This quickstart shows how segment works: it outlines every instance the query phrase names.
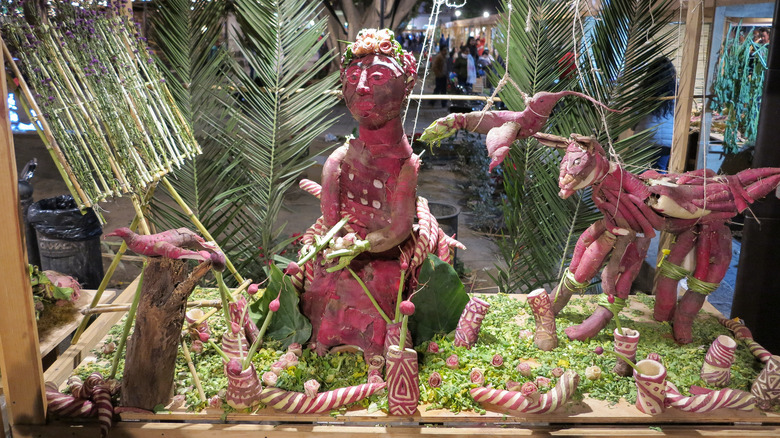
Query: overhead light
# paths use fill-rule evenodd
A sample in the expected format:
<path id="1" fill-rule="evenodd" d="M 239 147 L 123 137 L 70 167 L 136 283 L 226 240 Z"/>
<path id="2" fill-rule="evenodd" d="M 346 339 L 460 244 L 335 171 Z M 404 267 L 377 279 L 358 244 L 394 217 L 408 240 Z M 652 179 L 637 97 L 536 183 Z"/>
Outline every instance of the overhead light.
<path id="1" fill-rule="evenodd" d="M 490 15 L 491 14 L 487 11 L 484 11 L 483 13 L 483 17 L 488 18 Z"/>
<path id="2" fill-rule="evenodd" d="M 455 16 L 458 17 L 462 16 L 461 15 L 461 11 L 460 10 L 456 10 L 455 12 Z"/>

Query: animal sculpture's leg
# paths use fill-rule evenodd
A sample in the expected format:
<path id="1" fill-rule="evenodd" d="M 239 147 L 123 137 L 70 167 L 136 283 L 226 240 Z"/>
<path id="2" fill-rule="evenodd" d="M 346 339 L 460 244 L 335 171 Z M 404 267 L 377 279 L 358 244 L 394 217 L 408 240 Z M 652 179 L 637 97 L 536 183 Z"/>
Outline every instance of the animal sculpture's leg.
<path id="1" fill-rule="evenodd" d="M 654 318 L 658 321 L 668 321 L 672 319 L 677 301 L 677 285 L 680 280 L 691 273 L 682 267 L 683 261 L 688 254 L 692 251 L 696 242 L 696 235 L 692 228 L 680 234 L 676 237 L 669 250 L 669 254 L 662 260 L 658 267 L 659 271 L 654 293 L 656 299 L 654 309 Z"/>
<path id="2" fill-rule="evenodd" d="M 729 266 L 731 258 L 731 232 L 723 222 L 702 224 L 701 230 L 696 247 L 696 265 L 693 275 L 688 276 L 688 289 L 680 301 L 674 316 L 673 329 L 675 339 L 678 343 L 685 344 L 692 342 L 692 322 L 701 308 L 707 295 L 717 289 Z"/>
<path id="3" fill-rule="evenodd" d="M 598 221 L 590 226 L 580 237 L 575 247 L 574 255 L 571 263 L 558 287 L 551 295 L 553 313 L 557 315 L 566 305 L 574 292 L 582 291 L 596 274 L 611 251 L 616 239 L 615 235 L 607 231 L 603 221 Z"/>

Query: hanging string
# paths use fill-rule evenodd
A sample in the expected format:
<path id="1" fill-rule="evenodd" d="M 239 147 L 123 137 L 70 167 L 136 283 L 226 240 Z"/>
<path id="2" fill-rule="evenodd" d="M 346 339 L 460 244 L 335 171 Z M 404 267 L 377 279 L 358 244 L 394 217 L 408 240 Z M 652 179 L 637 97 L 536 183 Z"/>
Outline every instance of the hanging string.
<path id="1" fill-rule="evenodd" d="M 582 43 L 589 61 L 590 67 L 589 72 L 598 98 L 605 94 L 599 89 L 600 84 L 596 75 L 599 69 L 595 68 L 595 60 L 592 56 L 591 51 L 591 46 L 588 45 L 588 38 L 585 37 L 586 33 L 582 18 L 583 14 L 580 13 L 580 0 L 575 0 L 574 7 L 575 15 L 572 27 L 573 48 L 575 54 L 577 47 L 577 25 L 583 37 Z M 615 163 L 620 167 L 624 167 L 625 164 L 615 150 L 606 117 L 606 111 L 601 107 L 597 105 L 596 110 L 598 112 L 607 140 L 607 149 L 610 163 Z M 580 83 L 584 85 L 585 79 L 582 70 L 582 66 L 576 62 L 576 56 L 574 56 L 575 60 L 575 64 Z M 621 201 L 622 189 L 617 194 L 617 200 L 615 204 L 615 210 L 612 216 L 615 217 L 618 213 L 618 209 Z M 594 16 L 594 12 L 591 8 L 589 3 L 585 2 L 585 7 L 590 16 Z M 623 171 L 620 174 L 620 182 L 621 188 L 623 183 Z"/>
<path id="2" fill-rule="evenodd" d="M 510 54 L 510 44 L 512 25 L 512 16 L 513 8 L 511 0 L 507 5 L 507 29 L 505 37 L 505 42 L 506 48 L 504 62 L 506 68 L 504 73 L 495 88 L 492 94 L 486 99 L 486 103 L 481 112 L 480 118 L 473 130 L 475 131 L 480 125 L 484 118 L 487 111 L 493 106 L 495 98 L 501 89 L 509 82 L 515 87 L 527 104 L 530 98 L 525 92 L 523 92 L 513 79 L 509 76 Z M 527 19 L 526 33 L 529 29 L 530 19 Z M 528 18 L 531 14 L 531 7 L 529 2 Z"/>
<path id="3" fill-rule="evenodd" d="M 708 150 L 707 146 L 708 138 L 703 139 L 704 144 L 703 153 L 703 161 L 704 175 L 706 176 L 708 165 Z M 706 211 L 707 205 L 707 188 L 708 178 L 705 177 L 703 180 L 703 203 L 702 209 Z M 704 14 L 702 10 L 701 14 L 700 33 L 704 28 Z M 694 8 L 699 8 L 703 6 L 703 2 L 704 1 L 700 0 Z M 705 62 L 705 88 L 706 86 L 706 81 L 707 67 Z M 707 98 L 704 96 L 706 89 L 703 89 L 702 98 L 703 100 Z M 695 76 L 692 81 L 695 88 Z M 701 221 L 701 217 L 697 221 L 697 223 Z M 694 61 L 698 63 L 698 58 Z M 702 114 L 703 116 L 703 109 Z M 690 8 L 690 2 L 689 5 Z"/>
<path id="4" fill-rule="evenodd" d="M 447 3 L 447 0 L 435 0 L 431 13 L 429 16 L 422 47 L 420 57 L 417 62 L 417 71 L 419 71 L 422 64 L 427 62 L 425 54 L 429 57 L 433 50 L 433 36 L 438 21 L 441 5 Z M 422 99 L 417 99 L 417 106 L 414 120 L 412 133 L 416 132 L 416 128 L 422 103 Z M 419 95 L 422 97 L 426 80 L 428 75 L 428 67 L 424 72 L 422 81 L 420 85 Z M 407 99 L 405 110 L 404 109 L 403 123 L 405 123 L 409 108 L 410 103 L 410 99 Z M 431 37 L 429 42 L 429 34 Z M 464 0 L 463 5 L 466 5 Z"/>

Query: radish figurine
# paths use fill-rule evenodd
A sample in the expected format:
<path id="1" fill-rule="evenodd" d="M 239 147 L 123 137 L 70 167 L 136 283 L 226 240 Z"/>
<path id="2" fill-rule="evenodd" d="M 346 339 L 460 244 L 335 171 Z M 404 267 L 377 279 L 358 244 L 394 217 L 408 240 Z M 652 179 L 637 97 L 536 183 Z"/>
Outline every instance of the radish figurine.
<path id="1" fill-rule="evenodd" d="M 552 292 L 553 310 L 557 313 L 562 309 L 574 292 L 584 289 L 602 266 L 607 263 L 601 275 L 604 297 L 613 297 L 612 303 L 603 298 L 593 314 L 581 324 L 566 328 L 566 334 L 571 339 L 583 340 L 593 337 L 619 312 L 629 295 L 631 283 L 637 275 L 656 230 L 671 232 L 675 237 L 674 242 L 659 267 L 660 276 L 655 288 L 656 299 L 654 317 L 660 321 L 673 321 L 674 337 L 678 343 L 690 343 L 693 339 L 691 331 L 692 322 L 708 294 L 715 290 L 724 276 L 731 259 L 731 234 L 725 222 L 747 208 L 749 204 L 773 191 L 780 183 L 780 168 L 749 169 L 730 176 L 717 176 L 707 169 L 679 174 L 660 174 L 652 170 L 636 175 L 624 170 L 619 163 L 610 163 L 602 146 L 594 139 L 574 134 L 570 138 L 538 133 L 533 135 L 543 144 L 565 150 L 559 177 L 560 196 L 565 198 L 586 187 L 593 186 L 592 198 L 604 217 L 590 226 L 579 238 L 570 263 L 559 286 Z M 689 288 L 677 304 L 677 282 L 687 276 Z M 694 261 L 693 266 L 682 266 L 685 259 Z"/>
<path id="2" fill-rule="evenodd" d="M 357 346 L 369 357 L 382 353 L 387 326 L 393 322 L 399 287 L 404 298 L 414 289 L 420 267 L 430 252 L 448 260 L 453 247 L 465 248 L 452 238 L 443 234 L 424 200 L 416 196 L 420 158 L 414 154 L 403 129 L 401 110 L 416 81 L 416 59 L 402 49 L 390 30 L 363 29 L 358 33 L 356 42 L 349 45 L 342 59 L 341 80 L 343 99 L 358 124 L 359 138 L 352 139 L 331 154 L 323 166 L 322 186 L 307 180 L 301 182 L 301 188 L 320 198 L 322 216 L 302 237 L 301 259 L 286 268 L 294 286 L 301 291 L 302 311 L 312 323 L 312 345 L 318 354 L 323 355 L 332 347 L 343 345 Z"/>
<path id="3" fill-rule="evenodd" d="M 187 228 L 181 228 L 150 235 L 138 235 L 126 227 L 121 227 L 103 237 L 120 237 L 126 242 L 128 249 L 140 255 L 152 257 L 156 256 L 174 259 L 192 259 L 202 261 L 211 260 L 213 268 L 220 271 L 224 270 L 226 261 L 224 255 L 213 242 L 207 242 L 201 237 Z"/>
<path id="4" fill-rule="evenodd" d="M 609 108 L 600 102 L 591 97 L 581 93 L 567 90 L 553 93 L 549 92 L 539 92 L 531 97 L 525 96 L 526 107 L 522 112 L 506 111 L 489 111 L 451 114 L 432 123 L 423 133 L 419 140 L 434 144 L 440 143 L 442 139 L 451 136 L 461 129 L 482 134 L 487 134 L 486 145 L 491 161 L 489 167 L 490 172 L 503 161 L 514 141 L 527 138 L 541 131 L 559 100 L 566 96 L 576 96 L 587 100 L 612 112 L 621 112 Z"/>

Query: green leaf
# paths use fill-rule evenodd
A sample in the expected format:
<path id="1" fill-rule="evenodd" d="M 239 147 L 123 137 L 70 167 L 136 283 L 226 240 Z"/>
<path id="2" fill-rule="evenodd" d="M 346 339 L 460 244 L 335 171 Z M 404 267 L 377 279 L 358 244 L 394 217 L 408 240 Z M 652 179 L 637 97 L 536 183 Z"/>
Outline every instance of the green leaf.
<path id="1" fill-rule="evenodd" d="M 298 291 L 293 286 L 289 277 L 284 275 L 276 265 L 271 265 L 269 269 L 270 273 L 270 278 L 268 286 L 262 296 L 249 306 L 249 316 L 259 328 L 265 319 L 270 302 L 279 295 L 280 303 L 280 309 L 275 313 L 266 333 L 266 337 L 282 342 L 284 349 L 293 343 L 304 344 L 310 338 L 312 326 L 308 319 L 300 312 Z"/>
<path id="2" fill-rule="evenodd" d="M 69 301 L 73 293 L 73 288 L 67 287 L 59 287 L 52 284 L 51 287 L 51 298 L 55 300 L 62 300 Z"/>
<path id="3" fill-rule="evenodd" d="M 420 290 L 413 296 L 412 301 L 415 305 L 415 313 L 409 318 L 410 328 L 414 338 L 414 344 L 417 345 L 430 339 L 436 334 L 447 334 L 456 328 L 460 316 L 469 298 L 464 286 L 452 266 L 430 253 L 420 272 L 419 278 Z"/>

